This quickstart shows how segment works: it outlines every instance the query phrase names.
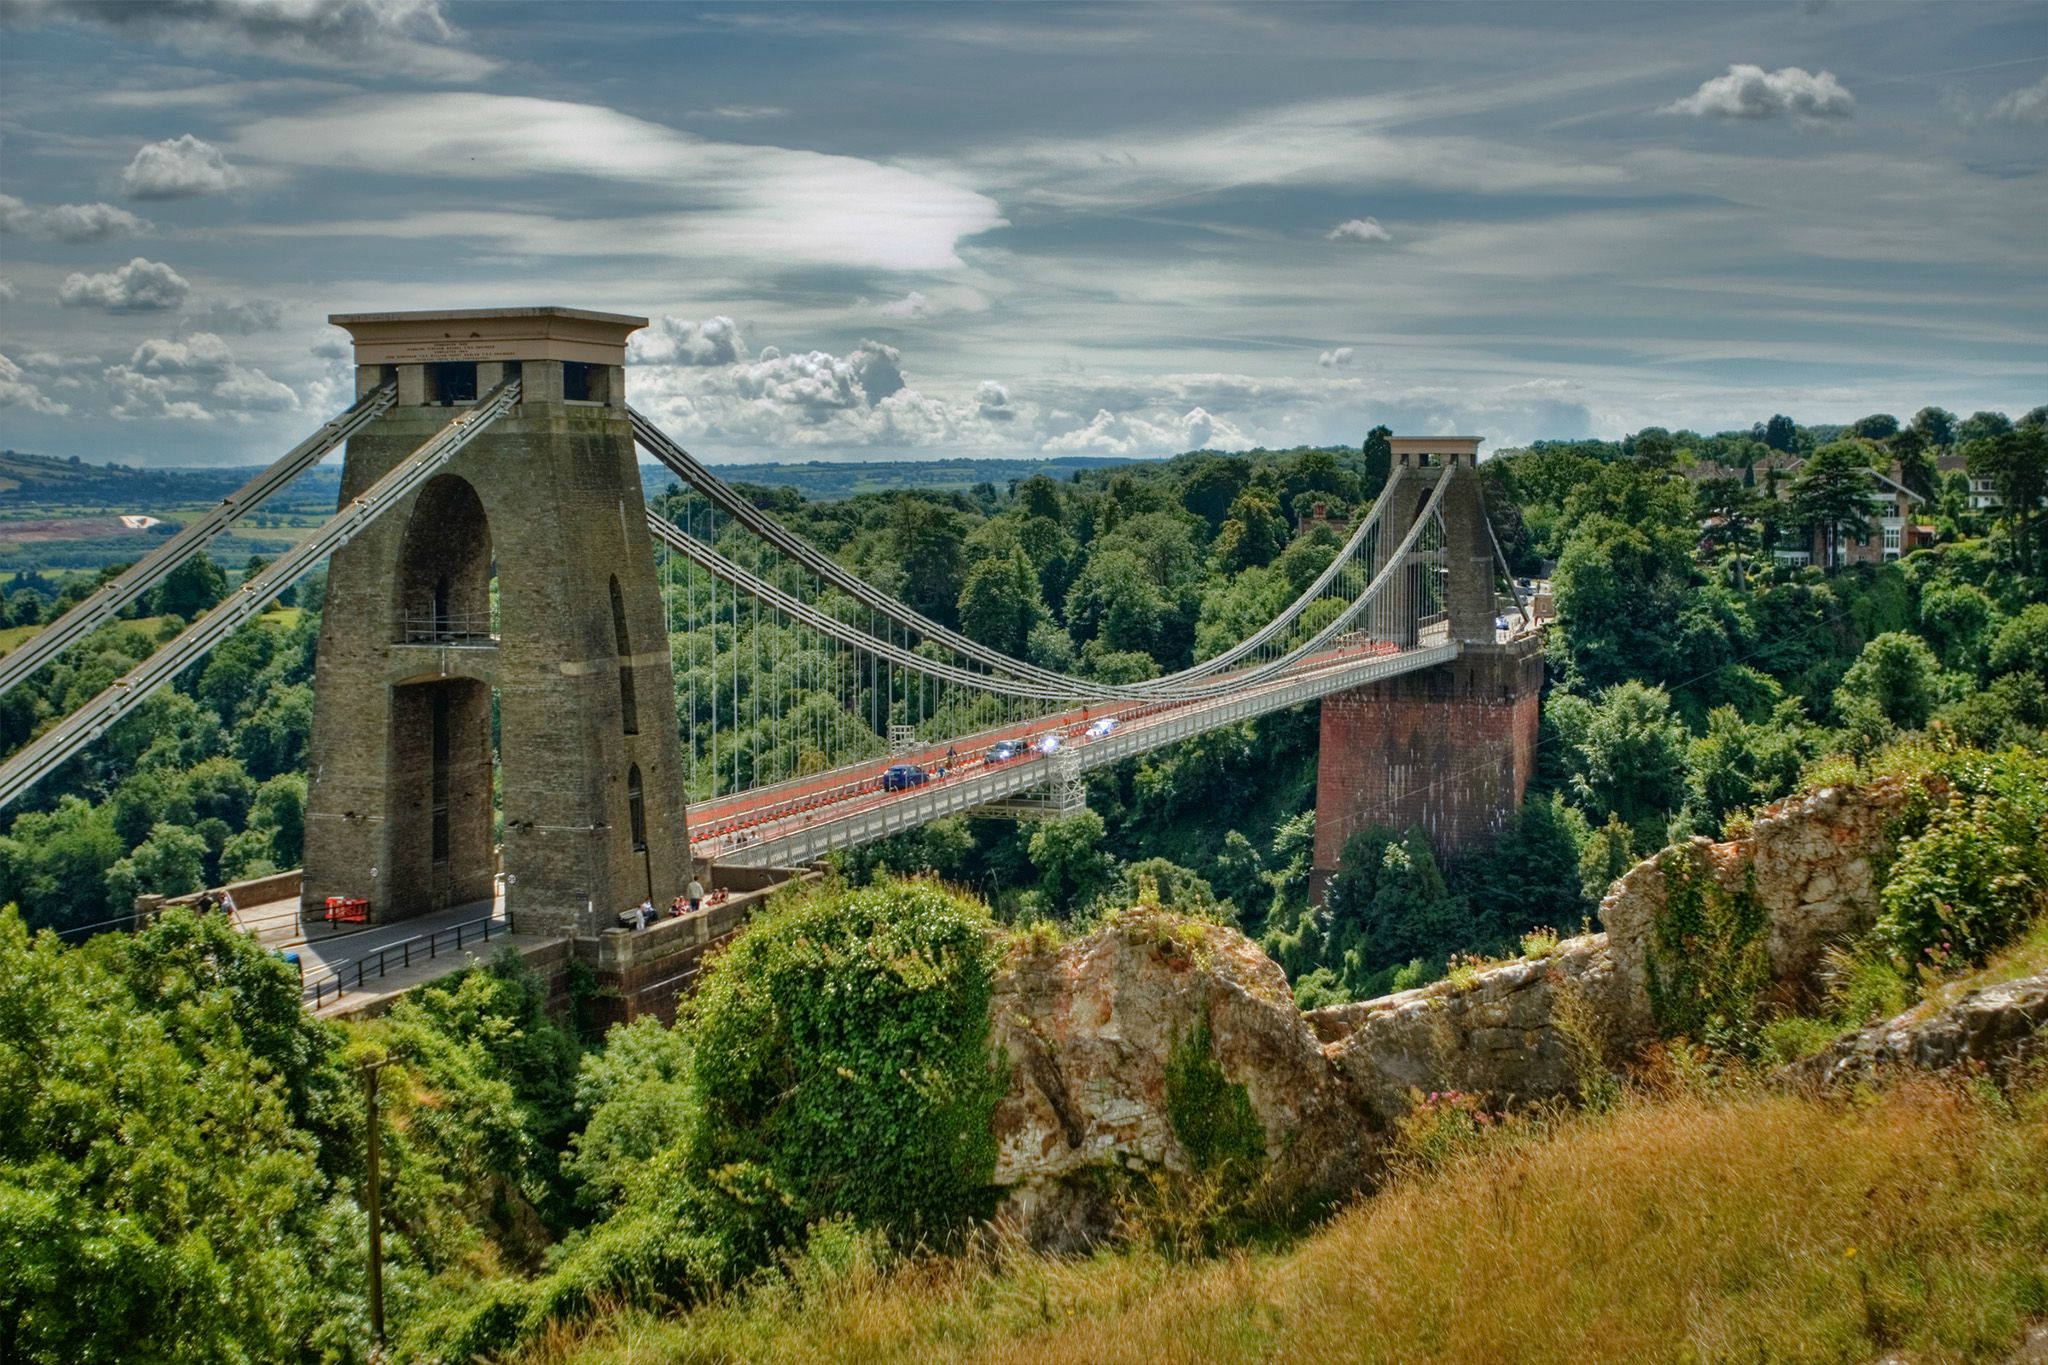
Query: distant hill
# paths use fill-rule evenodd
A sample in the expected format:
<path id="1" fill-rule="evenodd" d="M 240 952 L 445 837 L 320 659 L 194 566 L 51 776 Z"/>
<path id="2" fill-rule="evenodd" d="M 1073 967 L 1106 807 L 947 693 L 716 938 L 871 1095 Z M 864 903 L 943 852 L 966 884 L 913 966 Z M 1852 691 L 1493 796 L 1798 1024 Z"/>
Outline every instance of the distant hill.
<path id="1" fill-rule="evenodd" d="M 81 514 L 143 513 L 158 516 L 216 501 L 250 478 L 259 466 L 142 468 L 117 464 L 100 464 L 9 450 L 0 452 L 0 516 L 30 509 L 59 508 Z M 1001 487 L 1039 473 L 1066 480 L 1074 471 L 1140 462 L 1116 456 L 1067 456 L 1054 458 L 994 458 L 712 465 L 713 471 L 725 481 L 794 488 L 808 499 L 826 501 L 904 489 L 965 490 L 982 481 Z M 324 465 L 303 475 L 273 507 L 277 511 L 301 514 L 332 510 L 339 488 L 339 466 Z M 643 486 L 651 494 L 665 490 L 675 477 L 662 467 L 642 465 Z"/>
<path id="2" fill-rule="evenodd" d="M 103 464 L 0 449 L 0 515 L 18 515 L 30 509 L 62 509 L 84 515 L 140 513 L 158 517 L 218 501 L 251 477 L 258 467 L 172 467 L 143 468 L 118 464 Z M 270 510 L 295 513 L 333 508 L 339 487 L 339 469 L 322 467 L 303 476 Z"/>
<path id="3" fill-rule="evenodd" d="M 983 481 L 1005 490 L 1008 484 L 1040 473 L 1063 481 L 1075 471 L 1144 462 L 1127 456 L 1069 456 L 1053 458 L 977 458 L 887 461 L 779 463 L 710 465 L 712 472 L 727 482 L 793 488 L 813 502 L 840 500 L 864 494 L 916 489 L 962 492 Z M 642 466 L 643 486 L 650 495 L 664 491 L 676 477 L 661 466 Z"/>

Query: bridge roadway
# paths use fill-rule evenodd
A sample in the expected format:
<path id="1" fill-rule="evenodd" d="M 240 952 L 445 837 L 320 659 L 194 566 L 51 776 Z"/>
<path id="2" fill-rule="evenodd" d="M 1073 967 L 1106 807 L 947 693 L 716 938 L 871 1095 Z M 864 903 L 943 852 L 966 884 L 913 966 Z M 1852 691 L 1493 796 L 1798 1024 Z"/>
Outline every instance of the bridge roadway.
<path id="1" fill-rule="evenodd" d="M 1457 658 L 1460 648 L 1441 623 L 1425 628 L 1421 644 L 1403 649 L 1377 640 L 1333 648 L 1278 676 L 1225 695 L 1194 699 L 1118 702 L 1072 709 L 960 738 L 691 806 L 688 815 L 693 857 L 717 866 L 799 867 L 839 848 L 852 847 L 1047 786 L 1062 773 L 1101 767 L 1213 729 Z M 946 764 L 948 749 L 956 751 L 945 777 L 896 791 L 882 790 L 882 771 L 892 763 L 913 763 L 930 771 Z M 987 750 L 999 740 L 1038 741 L 1051 733 L 1060 736 L 1060 749 L 1052 756 L 1033 748 L 1009 762 L 987 764 Z M 1088 728 L 1107 716 L 1119 722 L 1110 734 L 1089 738 Z"/>

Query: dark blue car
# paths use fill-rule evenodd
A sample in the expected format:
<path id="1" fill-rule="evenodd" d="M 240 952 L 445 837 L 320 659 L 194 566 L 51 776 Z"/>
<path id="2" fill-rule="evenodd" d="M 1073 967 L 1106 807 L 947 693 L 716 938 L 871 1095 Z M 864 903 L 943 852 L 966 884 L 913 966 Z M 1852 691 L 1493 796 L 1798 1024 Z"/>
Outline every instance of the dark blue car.
<path id="1" fill-rule="evenodd" d="M 896 764 L 887 769 L 882 778 L 882 789 L 890 791 L 906 789 L 927 782 L 929 777 L 925 770 L 915 764 Z"/>
<path id="2" fill-rule="evenodd" d="M 1018 741 L 1004 740 L 996 743 L 987 750 L 984 759 L 985 765 L 993 765 L 1007 762 L 1018 757 L 1022 750 L 1022 746 Z"/>

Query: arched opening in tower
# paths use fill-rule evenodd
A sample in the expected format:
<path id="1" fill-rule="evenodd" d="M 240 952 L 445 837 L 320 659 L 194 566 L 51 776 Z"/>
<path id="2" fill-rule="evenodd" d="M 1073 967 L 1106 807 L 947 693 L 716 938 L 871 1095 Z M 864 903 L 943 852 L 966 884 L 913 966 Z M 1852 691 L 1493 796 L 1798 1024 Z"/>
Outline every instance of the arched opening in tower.
<path id="1" fill-rule="evenodd" d="M 466 479 L 444 474 L 428 482 L 414 503 L 401 546 L 394 640 L 402 644 L 488 646 L 497 638 L 496 576 L 489 522 L 479 496 Z"/>

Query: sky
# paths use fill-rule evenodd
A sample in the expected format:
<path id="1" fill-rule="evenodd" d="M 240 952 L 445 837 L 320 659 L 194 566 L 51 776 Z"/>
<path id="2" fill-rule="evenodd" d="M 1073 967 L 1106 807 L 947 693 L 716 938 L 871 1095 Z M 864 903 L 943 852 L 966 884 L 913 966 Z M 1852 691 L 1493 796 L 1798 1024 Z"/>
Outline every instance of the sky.
<path id="1" fill-rule="evenodd" d="M 1813 423 L 1935 405 L 2020 412 L 2048 400 L 2048 4 L 778 5 L 463 3 L 446 0 L 0 0 L 0 446 L 136 464 L 247 464 L 275 457 L 353 398 L 346 339 L 328 313 L 553 304 L 649 316 L 629 354 L 628 399 L 708 461 L 1110 454 L 1358 442 L 1367 429 L 1484 436 L 1489 447 L 1665 427 L 1740 429 L 1780 411 Z"/>

